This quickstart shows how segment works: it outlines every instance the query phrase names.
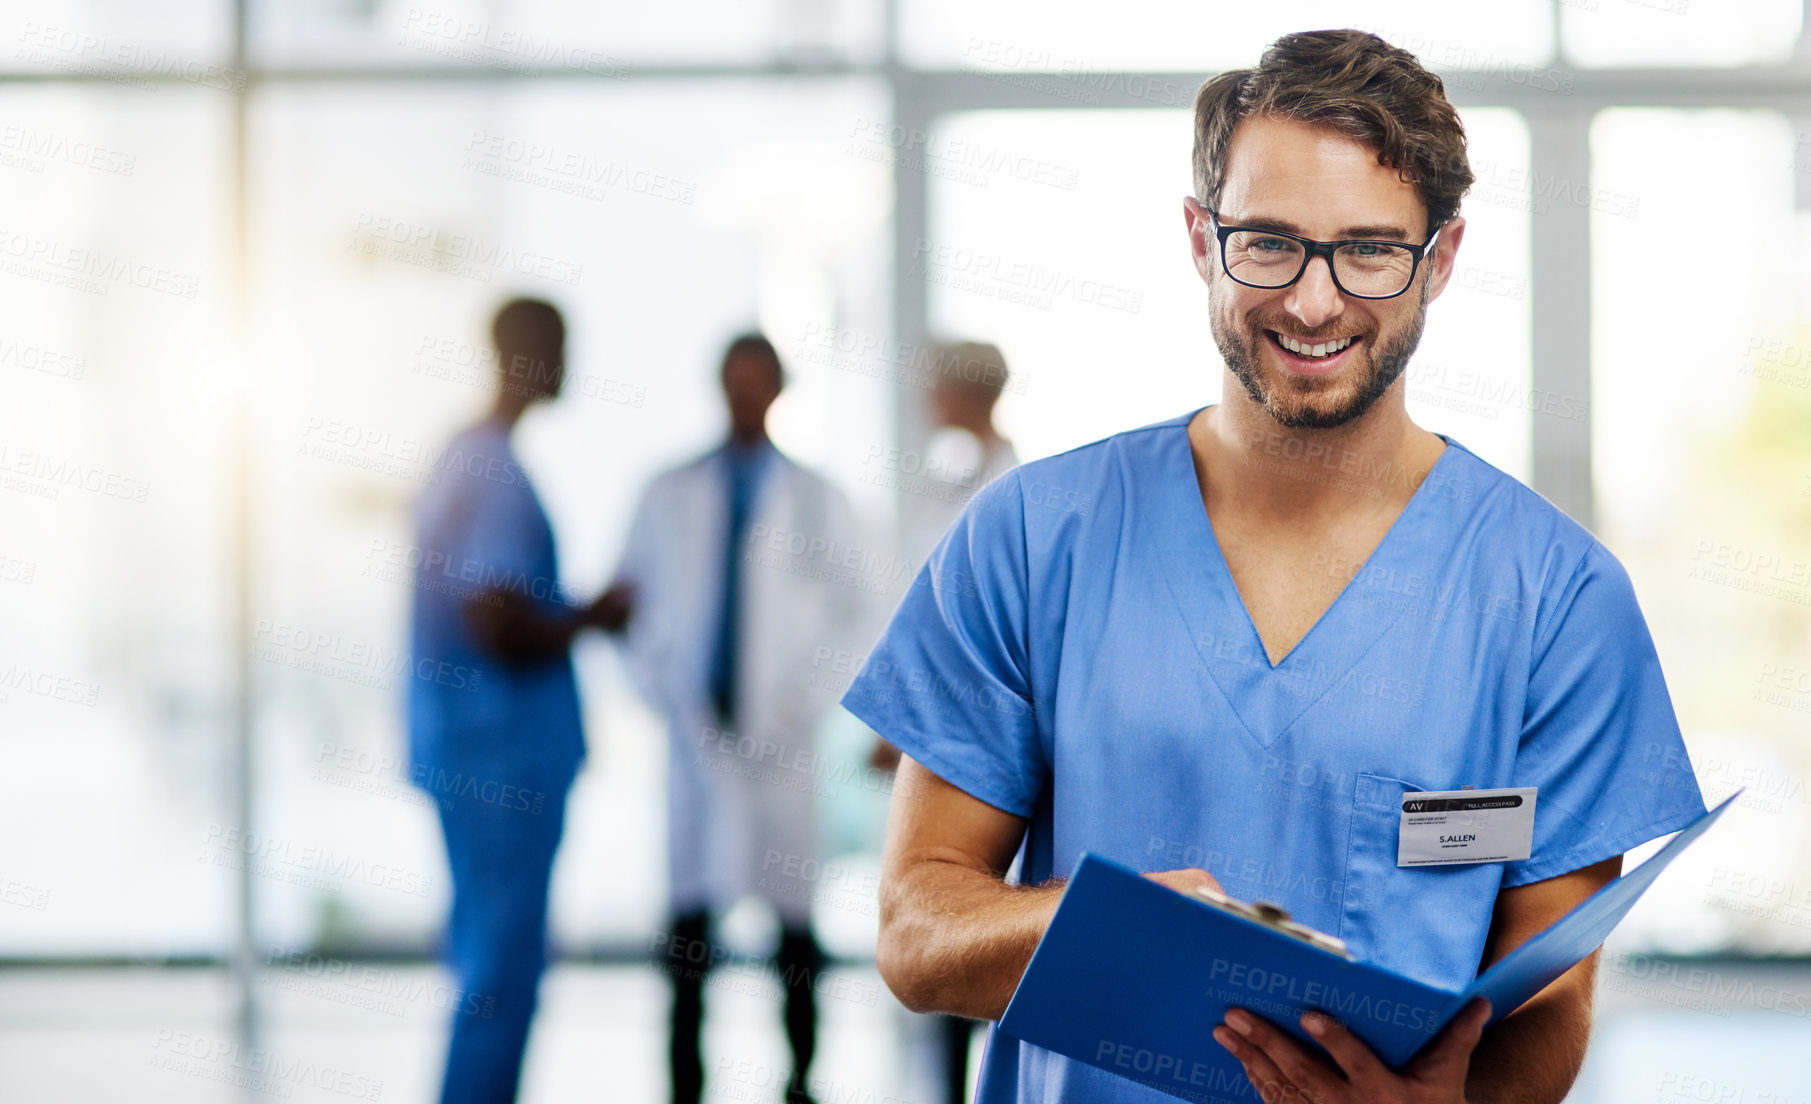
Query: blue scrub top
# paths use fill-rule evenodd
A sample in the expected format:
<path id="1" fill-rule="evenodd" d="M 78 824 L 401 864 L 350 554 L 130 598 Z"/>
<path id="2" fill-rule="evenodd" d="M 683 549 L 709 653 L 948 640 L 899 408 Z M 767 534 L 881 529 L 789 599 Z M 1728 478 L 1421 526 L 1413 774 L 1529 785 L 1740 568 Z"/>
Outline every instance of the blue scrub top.
<path id="1" fill-rule="evenodd" d="M 1452 440 L 1363 568 L 1328 561 L 1302 583 L 1340 594 L 1307 635 L 1273 668 L 1239 596 L 1203 506 L 1186 432 L 1193 413 L 1022 466 L 984 487 L 932 554 L 842 703 L 928 770 L 990 805 L 1030 821 L 1019 863 L 1025 885 L 1067 874 L 1085 849 L 1144 872 L 1202 866 L 1235 897 L 1278 902 L 1302 922 L 1345 939 L 1355 956 L 1454 991 L 1476 977 L 1498 889 L 1546 879 L 1610 858 L 1689 823 L 1704 811 L 1652 642 L 1624 569 L 1583 527 Z M 1532 857 L 1520 862 L 1400 869 L 1395 865 L 1401 793 L 1465 787 L 1538 787 Z M 983 1065 L 980 1101 L 1164 1101 L 1163 1094 L 999 1034 L 993 1027 Z"/>
<path id="2" fill-rule="evenodd" d="M 471 792 L 488 801 L 499 784 L 557 786 L 571 780 L 584 753 L 577 684 L 569 655 L 531 665 L 507 666 L 480 651 L 468 628 L 462 606 L 486 590 L 503 589 L 540 604 L 551 614 L 568 612 L 550 523 L 526 473 L 511 450 L 507 427 L 486 421 L 453 438 L 439 466 L 438 477 L 418 502 L 408 702 L 412 782 L 443 798 Z"/>

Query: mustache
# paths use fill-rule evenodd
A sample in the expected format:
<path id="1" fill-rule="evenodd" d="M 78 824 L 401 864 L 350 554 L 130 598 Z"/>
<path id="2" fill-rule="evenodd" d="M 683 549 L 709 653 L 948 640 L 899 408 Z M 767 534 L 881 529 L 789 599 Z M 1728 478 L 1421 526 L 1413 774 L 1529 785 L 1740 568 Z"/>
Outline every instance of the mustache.
<path id="1" fill-rule="evenodd" d="M 1336 340 L 1343 337 L 1370 338 L 1375 336 L 1375 329 L 1367 329 L 1356 332 L 1339 332 L 1339 326 L 1333 324 L 1307 329 L 1280 319 L 1252 319 L 1249 324 L 1255 336 L 1260 330 L 1281 333 L 1306 341 Z"/>

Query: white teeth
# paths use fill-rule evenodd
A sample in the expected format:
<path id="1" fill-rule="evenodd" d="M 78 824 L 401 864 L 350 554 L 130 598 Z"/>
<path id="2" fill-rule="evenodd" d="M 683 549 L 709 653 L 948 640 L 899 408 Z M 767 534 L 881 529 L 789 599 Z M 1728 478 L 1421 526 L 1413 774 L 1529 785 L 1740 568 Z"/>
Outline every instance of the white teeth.
<path id="1" fill-rule="evenodd" d="M 1353 337 L 1345 337 L 1332 342 L 1306 345 L 1287 335 L 1277 334 L 1279 343 L 1299 356 L 1317 358 L 1341 351 L 1351 344 Z"/>

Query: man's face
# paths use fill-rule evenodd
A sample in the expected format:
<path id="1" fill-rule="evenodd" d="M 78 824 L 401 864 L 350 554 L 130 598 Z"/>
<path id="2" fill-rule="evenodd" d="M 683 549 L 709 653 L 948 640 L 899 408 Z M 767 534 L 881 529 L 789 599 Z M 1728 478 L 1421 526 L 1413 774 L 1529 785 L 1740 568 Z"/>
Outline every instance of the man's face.
<path id="1" fill-rule="evenodd" d="M 529 401 L 554 400 L 560 395 L 565 380 L 563 336 L 550 336 L 544 341 L 526 345 L 518 351 L 500 355 L 503 362 L 500 367 L 502 387 L 521 395 Z"/>
<path id="2" fill-rule="evenodd" d="M 763 432 L 767 412 L 780 393 L 781 385 L 776 366 L 761 352 L 743 351 L 729 357 L 722 370 L 722 381 L 730 416 L 732 433 L 739 437 L 753 436 Z"/>
<path id="3" fill-rule="evenodd" d="M 1361 416 L 1398 381 L 1421 336 L 1427 304 L 1444 290 L 1464 225 L 1459 218 L 1447 224 L 1405 293 L 1390 300 L 1363 300 L 1343 294 L 1334 283 L 1325 258 L 1313 258 L 1299 280 L 1288 288 L 1268 290 L 1243 286 L 1226 276 L 1206 213 L 1192 199 L 1184 202 L 1196 267 L 1209 288 L 1212 332 L 1223 359 L 1254 401 L 1284 427 L 1328 429 Z M 1396 170 L 1377 164 L 1376 152 L 1337 132 L 1270 117 L 1252 117 L 1237 125 L 1228 153 L 1226 179 L 1218 204 L 1221 224 L 1279 230 L 1321 242 L 1359 238 L 1421 244 L 1426 238 L 1426 210 L 1413 185 L 1401 181 Z M 1349 340 L 1346 348 L 1314 358 L 1311 347 Z M 1292 352 L 1284 342 L 1298 342 L 1303 352 Z"/>
<path id="4" fill-rule="evenodd" d="M 971 383 L 945 375 L 939 379 L 931 391 L 930 405 L 937 424 L 943 426 L 958 426 L 990 420 L 997 394 Z"/>
<path id="5" fill-rule="evenodd" d="M 542 389 L 542 398 L 549 400 L 557 399 L 562 390 L 565 376 L 563 344 L 546 350 L 544 355 L 547 359 L 536 365 L 537 370 L 534 374 L 534 378 Z"/>

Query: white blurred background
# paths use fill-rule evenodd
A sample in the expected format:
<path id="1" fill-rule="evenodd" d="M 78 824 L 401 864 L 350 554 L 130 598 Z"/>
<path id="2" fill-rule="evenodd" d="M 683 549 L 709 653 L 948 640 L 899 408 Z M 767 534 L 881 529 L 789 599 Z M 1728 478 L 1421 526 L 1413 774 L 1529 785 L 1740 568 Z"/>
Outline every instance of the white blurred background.
<path id="1" fill-rule="evenodd" d="M 568 585 L 586 595 L 603 585 L 646 476 L 710 446 L 722 431 L 714 370 L 727 337 L 757 325 L 779 346 L 793 379 L 773 417 L 778 443 L 846 488 L 875 534 L 897 526 L 874 456 L 924 445 L 925 413 L 879 349 L 946 336 L 998 342 L 1017 376 L 1000 423 L 1028 460 L 1217 400 L 1220 372 L 1176 212 L 1188 190 L 1191 94 L 1209 72 L 1249 64 L 1278 33 L 1337 25 L 1377 30 L 1442 72 L 1465 119 L 1476 174 L 1458 280 L 1435 308 L 1409 379 L 1411 411 L 1589 523 L 1634 575 L 1707 798 L 1749 786 L 1739 810 L 1660 882 L 1605 955 L 1599 1034 L 1574 1100 L 1811 1100 L 1811 434 L 1811 53 L 1799 0 L 1503 0 L 1483 7 L 1423 0 L 962 3 L 957 0 L 395 0 L 15 0 L 0 10 L 0 1094 L 11 1100 L 221 1100 L 241 1090 L 152 1066 L 160 1032 L 189 1032 L 356 1070 L 395 1102 L 432 1097 L 445 1018 L 429 999 L 367 1009 L 294 966 L 300 954 L 430 984 L 446 879 L 435 817 L 400 781 L 402 685 L 261 662 L 244 645 L 277 625 L 376 650 L 404 648 L 409 585 L 381 569 L 442 442 L 489 402 L 478 357 L 494 306 L 515 292 L 554 299 L 571 323 L 567 395 L 528 416 L 516 437 L 557 530 Z M 568 960 L 551 974 L 524 1087 L 526 1100 L 661 1100 L 663 985 L 644 959 L 663 904 L 661 736 L 601 643 L 578 652 L 590 748 L 556 872 L 553 922 Z M 827 1001 L 819 1072 L 842 1091 L 931 1100 L 886 996 L 874 1003 Z M 395 865 L 432 882 L 427 895 L 241 876 L 203 861 L 221 825 Z M 758 1070 L 785 1065 L 771 993 L 713 995 L 709 1062 L 753 1063 L 715 1090 L 773 1096 Z M 885 799 L 849 788 L 822 810 L 851 869 L 874 863 Z M 873 984 L 871 910 L 821 907 L 820 933 L 851 978 Z M 758 953 L 770 931 L 753 915 L 732 917 L 732 936 Z M 850 720 L 824 736 L 859 750 L 865 734 Z M 1048 294 L 1002 278 L 1024 265 Z"/>

